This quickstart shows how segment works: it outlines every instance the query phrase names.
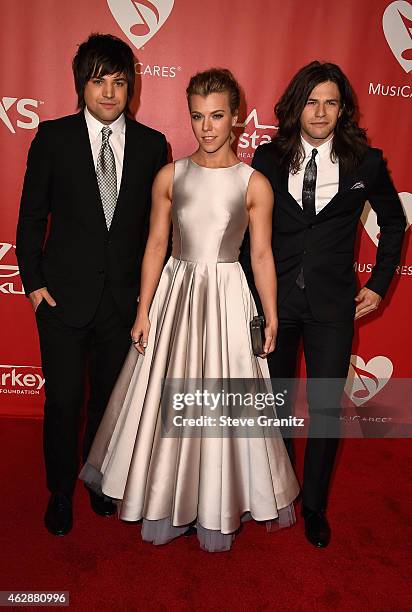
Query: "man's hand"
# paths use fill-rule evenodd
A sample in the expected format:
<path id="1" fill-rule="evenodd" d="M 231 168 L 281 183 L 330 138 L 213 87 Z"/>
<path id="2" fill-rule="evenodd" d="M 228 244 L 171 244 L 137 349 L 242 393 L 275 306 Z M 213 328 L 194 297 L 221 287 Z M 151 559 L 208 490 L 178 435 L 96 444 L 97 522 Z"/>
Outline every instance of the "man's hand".
<path id="1" fill-rule="evenodd" d="M 45 299 L 50 306 L 55 307 L 56 303 L 52 296 L 49 293 L 46 287 L 44 287 L 30 293 L 29 298 L 32 304 L 35 313 L 37 309 L 42 300 Z"/>
<path id="2" fill-rule="evenodd" d="M 357 303 L 355 314 L 355 320 L 371 312 L 375 311 L 378 307 L 382 299 L 380 295 L 366 287 L 363 287 L 355 298 L 355 302 Z"/>

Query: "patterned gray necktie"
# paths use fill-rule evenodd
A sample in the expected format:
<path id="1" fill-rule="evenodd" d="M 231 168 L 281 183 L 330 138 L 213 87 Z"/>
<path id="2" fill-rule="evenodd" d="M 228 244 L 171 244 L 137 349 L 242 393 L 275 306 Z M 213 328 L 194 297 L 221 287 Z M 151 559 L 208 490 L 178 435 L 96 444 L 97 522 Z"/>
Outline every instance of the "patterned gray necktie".
<path id="1" fill-rule="evenodd" d="M 98 157 L 96 167 L 96 173 L 107 229 L 109 229 L 112 221 L 117 201 L 117 183 L 116 168 L 114 154 L 109 142 L 109 138 L 112 132 L 109 126 L 102 127 L 102 143 Z"/>
<path id="2" fill-rule="evenodd" d="M 307 163 L 304 174 L 302 194 L 302 206 L 305 213 L 312 215 L 316 214 L 315 199 L 317 172 L 317 165 L 315 161 L 315 158 L 318 152 L 316 148 L 312 149 L 311 159 Z"/>
<path id="3" fill-rule="evenodd" d="M 317 149 L 313 149 L 311 157 L 305 168 L 302 192 L 302 206 L 305 213 L 312 216 L 316 214 L 315 198 L 316 190 L 317 168 L 315 158 L 318 152 Z M 297 286 L 301 289 L 305 289 L 305 281 L 302 267 L 299 272 L 296 282 Z"/>

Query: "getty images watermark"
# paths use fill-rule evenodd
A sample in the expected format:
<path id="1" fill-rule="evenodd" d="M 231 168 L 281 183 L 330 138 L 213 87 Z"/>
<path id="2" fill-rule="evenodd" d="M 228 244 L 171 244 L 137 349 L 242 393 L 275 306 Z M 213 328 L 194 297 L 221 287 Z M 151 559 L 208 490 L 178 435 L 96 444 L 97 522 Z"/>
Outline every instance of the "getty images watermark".
<path id="1" fill-rule="evenodd" d="M 357 385 L 350 387 L 346 379 L 168 379 L 163 380 L 161 402 L 162 436 L 167 437 L 303 437 L 326 438 L 347 437 L 351 438 L 368 437 L 412 437 L 412 423 L 410 413 L 405 404 L 405 398 L 412 395 L 412 379 L 380 380 L 374 382 L 379 393 L 370 384 L 359 390 Z M 310 411 L 307 403 L 309 397 Z"/>
<path id="2" fill-rule="evenodd" d="M 188 408 L 209 411 L 214 414 L 200 414 L 196 416 L 186 416 L 182 414 L 172 414 L 172 422 L 175 427 L 251 427 L 257 426 L 262 427 L 304 427 L 304 419 L 293 416 L 278 418 L 274 410 L 271 414 L 259 414 L 265 409 L 285 405 L 285 396 L 288 391 L 275 393 L 271 392 L 237 392 L 221 390 L 216 392 L 205 389 L 197 389 L 193 392 L 172 393 L 172 409 L 176 412 L 182 411 L 187 412 Z M 239 415 L 222 413 L 222 409 L 237 410 Z M 248 414 L 252 409 L 258 414 Z"/>
<path id="3" fill-rule="evenodd" d="M 162 426 L 162 436 L 170 437 L 279 437 L 284 430 L 305 428 L 305 419 L 297 415 L 284 413 L 288 405 L 288 388 L 279 387 L 275 388 L 268 379 L 228 379 L 166 379 L 163 384 L 161 404 Z"/>

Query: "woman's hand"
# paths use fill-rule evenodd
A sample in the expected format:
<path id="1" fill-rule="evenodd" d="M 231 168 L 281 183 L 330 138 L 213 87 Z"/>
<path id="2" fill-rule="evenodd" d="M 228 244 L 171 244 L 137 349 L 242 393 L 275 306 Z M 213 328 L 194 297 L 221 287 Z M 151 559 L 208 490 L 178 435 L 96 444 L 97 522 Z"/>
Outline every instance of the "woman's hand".
<path id="1" fill-rule="evenodd" d="M 150 327 L 150 322 L 148 316 L 138 313 L 137 317 L 131 332 L 132 343 L 138 352 L 143 355 L 145 354 L 145 350 L 147 346 Z"/>
<path id="2" fill-rule="evenodd" d="M 276 339 L 278 326 L 278 321 L 266 325 L 264 332 L 265 336 L 264 351 L 260 356 L 262 358 L 266 358 L 268 354 L 274 351 L 276 343 Z"/>

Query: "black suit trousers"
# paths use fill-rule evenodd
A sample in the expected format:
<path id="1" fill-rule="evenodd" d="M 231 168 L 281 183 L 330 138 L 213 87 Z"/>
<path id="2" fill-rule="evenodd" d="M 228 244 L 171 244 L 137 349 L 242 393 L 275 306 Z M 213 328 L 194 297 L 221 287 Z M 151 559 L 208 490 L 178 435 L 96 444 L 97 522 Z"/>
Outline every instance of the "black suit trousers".
<path id="1" fill-rule="evenodd" d="M 85 398 L 87 377 L 89 374 L 89 395 L 83 444 L 83 458 L 86 459 L 112 390 L 131 344 L 130 333 L 130 326 L 123 321 L 118 313 L 109 287 L 105 286 L 98 308 L 93 318 L 86 326 L 79 328 L 68 326 L 59 317 L 59 307 L 50 307 L 43 299 L 36 312 L 36 317 L 40 341 L 42 364 L 45 381 L 44 436 L 43 440 L 47 482 L 47 486 L 50 492 L 61 492 L 71 497 L 78 475 L 80 426 L 82 409 Z"/>
<path id="2" fill-rule="evenodd" d="M 306 292 L 295 285 L 278 310 L 279 326 L 276 349 L 267 359 L 272 379 L 287 379 L 291 382 L 296 373 L 298 350 L 302 341 L 307 373 L 307 396 L 310 421 L 304 461 L 303 504 L 309 508 L 317 511 L 326 509 L 328 489 L 339 441 L 339 420 L 343 390 L 349 367 L 353 335 L 353 319 L 334 322 L 320 322 L 314 319 L 307 299 Z M 292 409 L 289 401 L 282 407 L 277 407 L 278 417 L 289 417 Z M 286 431 L 285 444 L 292 459 L 294 446 Z M 290 388 L 286 397 L 293 397 L 293 388 Z"/>

